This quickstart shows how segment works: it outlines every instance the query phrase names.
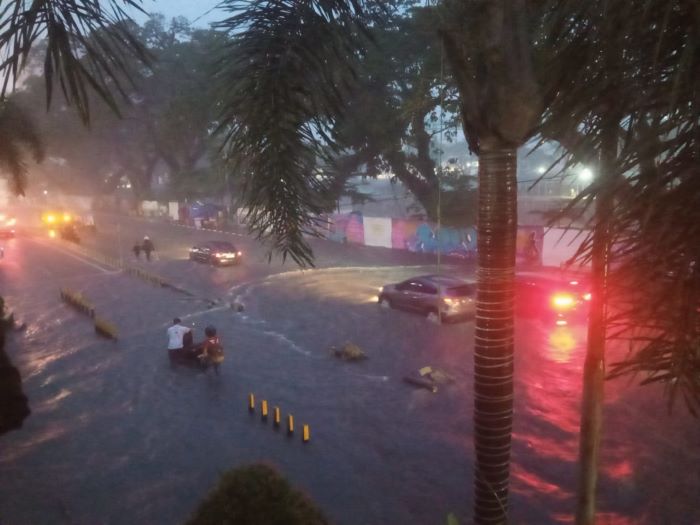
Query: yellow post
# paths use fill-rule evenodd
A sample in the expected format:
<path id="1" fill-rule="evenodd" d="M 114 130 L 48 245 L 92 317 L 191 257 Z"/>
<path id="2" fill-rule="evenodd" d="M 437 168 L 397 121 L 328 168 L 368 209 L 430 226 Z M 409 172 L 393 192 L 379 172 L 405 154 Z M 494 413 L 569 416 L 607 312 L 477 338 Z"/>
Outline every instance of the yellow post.
<path id="1" fill-rule="evenodd" d="M 255 400 L 254 395 L 255 394 L 251 393 L 249 395 L 249 409 L 251 412 L 255 410 Z"/>
<path id="2" fill-rule="evenodd" d="M 289 414 L 288 417 L 288 433 L 291 434 L 294 432 L 294 422 L 293 415 Z"/>
<path id="3" fill-rule="evenodd" d="M 310 439 L 310 430 L 309 425 L 305 424 L 303 426 L 303 442 L 305 443 L 309 441 Z"/>
<path id="4" fill-rule="evenodd" d="M 275 426 L 279 426 L 281 422 L 280 408 L 279 407 L 275 407 L 273 413 L 273 418 L 274 424 Z"/>
<path id="5" fill-rule="evenodd" d="M 261 405 L 261 412 L 262 418 L 267 419 L 268 415 L 268 404 L 266 400 L 262 400 Z"/>

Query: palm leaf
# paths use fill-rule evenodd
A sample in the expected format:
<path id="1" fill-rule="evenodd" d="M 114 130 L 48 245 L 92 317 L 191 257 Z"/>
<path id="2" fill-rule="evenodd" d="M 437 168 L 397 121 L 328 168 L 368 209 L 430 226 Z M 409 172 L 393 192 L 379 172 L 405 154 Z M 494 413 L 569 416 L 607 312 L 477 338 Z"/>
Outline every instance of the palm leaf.
<path id="1" fill-rule="evenodd" d="M 258 237 L 269 242 L 271 250 L 290 257 L 299 265 L 312 265 L 313 254 L 305 237 L 316 235 L 315 223 L 325 204 L 323 196 L 329 189 L 329 177 L 315 170 L 318 161 L 329 167 L 333 165 L 331 155 L 336 149 L 335 128 L 343 113 L 345 96 L 355 77 L 354 64 L 363 51 L 367 36 L 367 25 L 377 21 L 385 11 L 381 3 L 363 0 L 279 0 L 244 2 L 229 0 L 220 4 L 231 16 L 217 25 L 232 37 L 220 53 L 217 75 L 221 104 L 219 133 L 224 137 L 224 150 L 233 170 L 245 167 L 242 175 L 244 198 L 249 210 L 249 224 Z"/>
<path id="2" fill-rule="evenodd" d="M 54 83 L 58 84 L 68 103 L 75 105 L 82 120 L 89 124 L 90 110 L 88 87 L 96 92 L 101 99 L 118 113 L 116 94 L 127 100 L 121 85 L 124 78 L 130 79 L 126 65 L 127 57 L 135 57 L 138 61 L 147 64 L 151 61 L 146 49 L 130 34 L 128 27 L 130 20 L 126 8 L 141 10 L 140 0 L 110 0 L 102 3 L 92 0 L 10 0 L 0 12 L 0 96 L 4 97 L 10 88 L 14 88 L 28 61 L 30 50 L 40 39 L 45 38 L 47 43 L 44 61 L 44 74 L 46 83 L 47 107 L 51 105 Z"/>

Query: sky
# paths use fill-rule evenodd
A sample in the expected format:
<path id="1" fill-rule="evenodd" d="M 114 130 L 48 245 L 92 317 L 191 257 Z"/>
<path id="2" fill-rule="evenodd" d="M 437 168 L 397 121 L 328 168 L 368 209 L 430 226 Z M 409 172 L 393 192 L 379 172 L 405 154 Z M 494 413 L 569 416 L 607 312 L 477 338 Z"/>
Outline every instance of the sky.
<path id="1" fill-rule="evenodd" d="M 142 5 L 145 11 L 164 14 L 168 18 L 179 16 L 186 16 L 191 22 L 199 18 L 195 25 L 205 27 L 209 24 L 220 19 L 224 18 L 224 12 L 219 10 L 215 10 L 208 14 L 204 14 L 219 4 L 220 0 L 142 0 Z M 134 18 L 140 23 L 144 19 L 143 15 L 134 14 Z"/>

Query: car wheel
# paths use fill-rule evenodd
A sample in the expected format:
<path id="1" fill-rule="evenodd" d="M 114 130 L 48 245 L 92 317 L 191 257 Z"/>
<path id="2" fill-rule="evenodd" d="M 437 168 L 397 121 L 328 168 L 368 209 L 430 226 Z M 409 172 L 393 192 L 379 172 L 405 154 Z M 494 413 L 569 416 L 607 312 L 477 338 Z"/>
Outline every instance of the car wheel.
<path id="1" fill-rule="evenodd" d="M 379 306 L 385 309 L 388 309 L 393 308 L 389 299 L 383 296 L 381 296 L 378 302 Z"/>
<path id="2" fill-rule="evenodd" d="M 435 310 L 429 310 L 427 313 L 426 317 L 429 322 L 436 324 L 440 324 L 442 323 L 442 319 L 440 314 Z"/>

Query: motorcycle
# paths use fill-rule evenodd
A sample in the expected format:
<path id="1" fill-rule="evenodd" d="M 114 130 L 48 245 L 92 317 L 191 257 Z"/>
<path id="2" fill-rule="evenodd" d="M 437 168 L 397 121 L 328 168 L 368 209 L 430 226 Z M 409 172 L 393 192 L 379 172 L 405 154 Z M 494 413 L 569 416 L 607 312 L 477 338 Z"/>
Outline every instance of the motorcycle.
<path id="1" fill-rule="evenodd" d="M 220 364 L 224 361 L 224 351 L 223 347 L 216 336 L 216 330 L 210 326 L 205 331 L 206 338 L 197 344 L 194 343 L 194 324 L 193 327 L 183 338 L 183 348 L 179 350 L 168 350 L 170 361 L 175 364 L 180 364 L 204 370 L 207 370 L 211 365 L 217 375 Z M 213 334 L 209 333 L 213 330 Z"/>

